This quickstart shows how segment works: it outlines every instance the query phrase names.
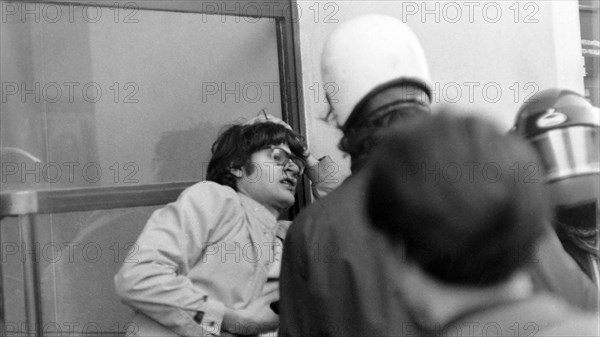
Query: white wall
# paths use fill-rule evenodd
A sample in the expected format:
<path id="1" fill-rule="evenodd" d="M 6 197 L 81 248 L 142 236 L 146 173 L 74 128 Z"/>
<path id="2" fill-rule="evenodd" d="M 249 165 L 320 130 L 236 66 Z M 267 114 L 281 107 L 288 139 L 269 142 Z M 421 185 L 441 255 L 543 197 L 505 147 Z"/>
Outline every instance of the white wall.
<path id="1" fill-rule="evenodd" d="M 581 55 L 578 1 L 541 1 L 529 2 L 507 1 L 336 1 L 298 1 L 304 97 L 307 125 L 311 147 L 316 155 L 331 154 L 340 167 L 338 177 L 342 178 L 349 173 L 349 160 L 337 149 L 340 133 L 317 118 L 325 114 L 327 109 L 321 88 L 316 89 L 321 83 L 319 60 L 323 44 L 328 36 L 339 24 L 357 16 L 373 13 L 391 15 L 407 23 L 415 32 L 420 39 L 429 61 L 435 93 L 434 100 L 435 105 L 446 103 L 464 107 L 490 118 L 504 129 L 508 130 L 520 105 L 533 93 L 551 87 L 563 87 L 583 92 L 583 63 Z"/>

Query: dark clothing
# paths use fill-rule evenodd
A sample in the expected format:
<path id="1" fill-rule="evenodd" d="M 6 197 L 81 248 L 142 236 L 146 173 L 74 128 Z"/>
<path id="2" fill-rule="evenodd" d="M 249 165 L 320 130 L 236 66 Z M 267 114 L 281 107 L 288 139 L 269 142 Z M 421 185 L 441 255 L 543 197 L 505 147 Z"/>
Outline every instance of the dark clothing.
<path id="1" fill-rule="evenodd" d="M 303 211 L 291 227 L 285 244 L 280 286 L 280 336 L 386 336 L 397 335 L 410 321 L 405 311 L 394 282 L 401 277 L 402 271 L 399 267 L 402 259 L 384 236 L 367 225 L 364 198 L 365 170 L 347 179 L 340 187 L 323 199 L 311 205 Z"/>
<path id="2" fill-rule="evenodd" d="M 600 255 L 598 250 L 599 230 L 600 225 L 595 225 L 596 213 L 596 202 L 591 205 L 583 205 L 589 209 L 583 209 L 583 207 L 575 207 L 575 211 L 579 211 L 582 218 L 589 221 L 587 228 L 570 225 L 557 221 L 555 225 L 559 240 L 567 253 L 573 258 L 581 269 L 589 276 L 592 281 L 597 278 L 594 265 L 598 265 Z"/>
<path id="3" fill-rule="evenodd" d="M 397 282 L 402 277 L 403 267 L 402 249 L 391 245 L 389 240 L 371 226 L 367 220 L 365 204 L 366 196 L 365 187 L 369 171 L 365 168 L 349 178 L 338 188 L 329 195 L 313 204 L 303 211 L 291 227 L 285 242 L 280 283 L 280 336 L 313 336 L 395 336 L 410 335 L 407 330 L 414 326 L 405 309 L 398 290 Z M 560 295 L 569 295 L 581 307 L 590 306 L 597 297 L 597 292 L 591 283 L 580 282 L 581 278 L 588 279 L 584 274 L 563 265 L 561 261 L 569 258 L 560 247 L 551 242 L 536 250 L 541 255 L 536 255 L 531 264 L 537 276 L 543 279 L 536 282 L 541 287 Z"/>
<path id="4" fill-rule="evenodd" d="M 410 323 L 395 285 L 395 280 L 401 277 L 402 271 L 398 266 L 401 259 L 392 249 L 387 239 L 367 225 L 363 190 L 365 180 L 360 172 L 352 176 L 325 198 L 314 203 L 302 212 L 291 227 L 285 242 L 280 283 L 280 336 L 389 336 L 398 335 L 406 325 Z"/>

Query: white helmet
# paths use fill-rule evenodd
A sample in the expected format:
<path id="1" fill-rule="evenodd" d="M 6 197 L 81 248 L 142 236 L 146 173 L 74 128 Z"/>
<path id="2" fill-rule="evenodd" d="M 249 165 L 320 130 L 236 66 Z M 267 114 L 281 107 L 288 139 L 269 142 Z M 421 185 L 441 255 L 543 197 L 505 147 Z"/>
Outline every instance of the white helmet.
<path id="1" fill-rule="evenodd" d="M 334 31 L 325 43 L 321 59 L 321 67 L 323 84 L 333 110 L 332 112 L 339 126 L 343 126 L 358 102 L 377 86 L 393 80 L 406 79 L 419 82 L 429 87 L 431 81 L 428 67 L 424 52 L 416 36 L 408 26 L 395 18 L 383 15 L 366 15 L 351 20 L 343 24 Z"/>

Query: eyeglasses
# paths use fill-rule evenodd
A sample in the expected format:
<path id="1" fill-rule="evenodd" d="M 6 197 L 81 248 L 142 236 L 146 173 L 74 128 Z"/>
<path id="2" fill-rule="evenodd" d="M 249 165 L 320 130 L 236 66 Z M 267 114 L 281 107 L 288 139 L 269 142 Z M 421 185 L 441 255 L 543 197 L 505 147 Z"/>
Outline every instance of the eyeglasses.
<path id="1" fill-rule="evenodd" d="M 280 147 L 274 146 L 270 146 L 270 150 L 271 150 L 270 154 L 271 158 L 277 165 L 286 166 L 291 162 L 299 169 L 298 175 L 302 175 L 305 169 L 305 165 L 304 160 Z"/>

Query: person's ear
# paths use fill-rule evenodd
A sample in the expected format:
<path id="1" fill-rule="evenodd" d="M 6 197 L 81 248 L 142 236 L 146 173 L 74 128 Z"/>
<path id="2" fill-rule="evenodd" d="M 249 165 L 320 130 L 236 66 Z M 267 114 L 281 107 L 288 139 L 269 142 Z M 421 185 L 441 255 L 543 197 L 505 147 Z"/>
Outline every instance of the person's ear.
<path id="1" fill-rule="evenodd" d="M 230 168 L 230 173 L 236 177 L 238 178 L 242 178 L 242 170 L 238 168 Z"/>

